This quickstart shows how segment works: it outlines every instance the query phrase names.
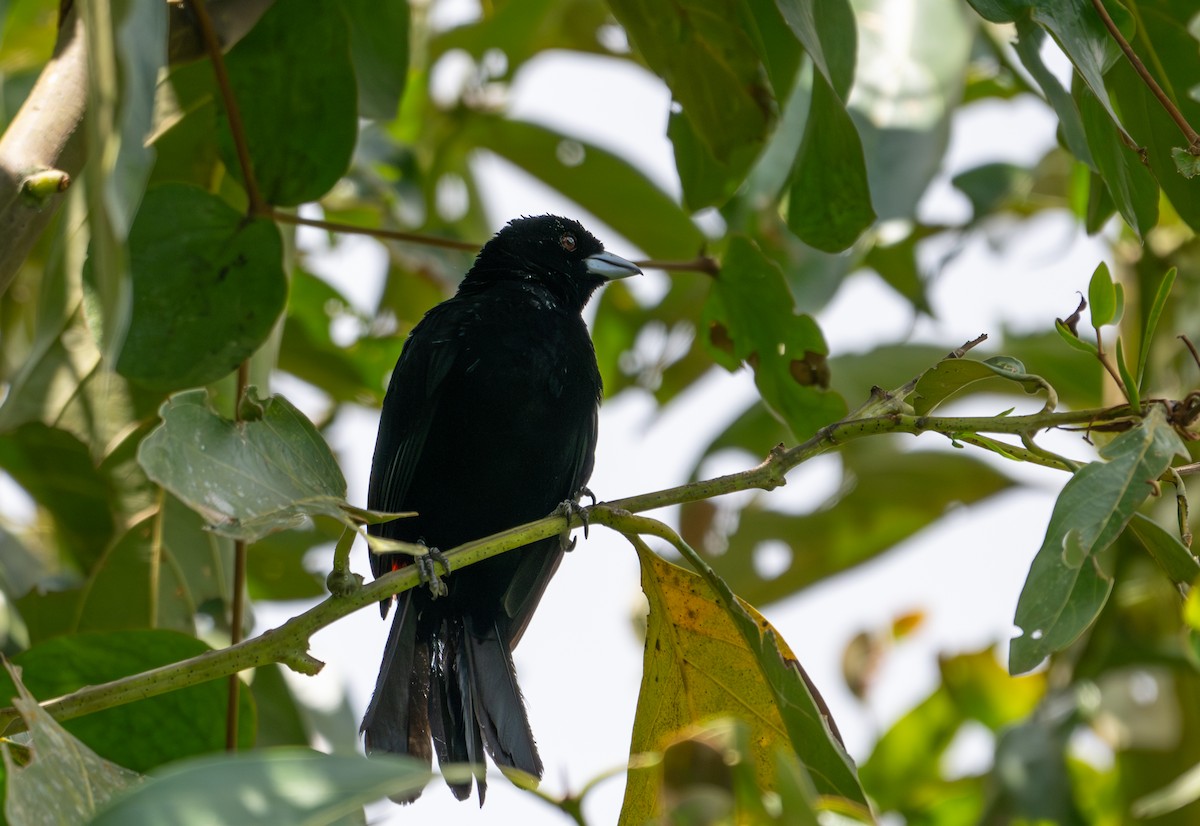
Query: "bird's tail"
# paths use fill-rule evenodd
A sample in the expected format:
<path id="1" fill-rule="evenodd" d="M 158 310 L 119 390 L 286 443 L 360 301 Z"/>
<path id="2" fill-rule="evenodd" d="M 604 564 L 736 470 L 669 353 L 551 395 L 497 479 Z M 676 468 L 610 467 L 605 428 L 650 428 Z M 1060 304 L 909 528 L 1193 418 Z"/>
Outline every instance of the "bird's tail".
<path id="1" fill-rule="evenodd" d="M 417 610 L 412 599 L 401 599 L 395 614 L 376 688 L 362 724 L 368 754 L 383 752 L 412 755 L 430 764 L 432 756 L 431 741 L 444 772 L 449 765 L 470 765 L 470 775 L 447 773 L 447 783 L 460 801 L 469 797 L 473 783 L 478 787 L 481 806 L 486 793 L 484 748 L 501 770 L 512 768 L 540 779 L 543 769 L 529 724 L 513 666 L 510 644 L 493 622 L 480 624 L 459 616 L 443 618 L 436 627 L 418 632 Z M 399 802 L 413 802 L 420 794 L 395 799 Z"/>
<path id="2" fill-rule="evenodd" d="M 543 770 L 517 683 L 509 643 L 492 622 L 480 627 L 469 618 L 449 617 L 435 636 L 430 707 L 431 734 L 440 764 L 457 763 L 470 765 L 482 805 L 486 791 L 484 747 L 500 769 L 512 768 L 540 779 Z M 459 800 L 470 795 L 471 781 L 446 780 Z"/>
<path id="3" fill-rule="evenodd" d="M 540 779 L 543 770 L 516 677 L 509 641 L 491 621 L 480 627 L 468 617 L 465 621 L 466 660 L 475 718 L 488 752 L 499 767 L 516 769 Z"/>
<path id="4" fill-rule="evenodd" d="M 398 602 L 373 696 L 360 728 L 364 734 L 367 755 L 380 752 L 411 755 L 421 760 L 427 765 L 431 764 L 429 705 L 429 674 L 430 660 L 428 643 L 417 639 L 417 610 L 412 599 L 401 598 Z M 401 803 L 413 802 L 420 795 L 419 791 L 411 796 L 392 798 Z"/>

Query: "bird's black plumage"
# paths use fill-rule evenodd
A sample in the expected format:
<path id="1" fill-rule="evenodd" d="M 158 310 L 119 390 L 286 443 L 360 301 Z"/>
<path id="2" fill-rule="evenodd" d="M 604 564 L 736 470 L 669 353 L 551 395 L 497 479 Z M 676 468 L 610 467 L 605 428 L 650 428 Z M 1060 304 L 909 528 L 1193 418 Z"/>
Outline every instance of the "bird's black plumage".
<path id="1" fill-rule="evenodd" d="M 368 506 L 384 511 L 416 511 L 418 515 L 371 527 L 373 534 L 446 549 L 547 515 L 565 500 L 577 498 L 592 472 L 601 384 L 595 353 L 580 312 L 594 291 L 606 281 L 640 272 L 632 263 L 604 251 L 602 244 L 575 221 L 550 215 L 512 221 L 484 246 L 454 297 L 433 308 L 412 331 L 394 371 L 383 406 L 370 480 Z M 435 599 L 429 589 L 417 588 L 399 596 L 375 692 L 362 725 L 368 752 L 407 753 L 429 761 L 435 749 L 440 763 L 473 763 L 481 804 L 485 793 L 484 750 L 500 765 L 541 777 L 542 768 L 515 677 L 511 655 L 563 553 L 558 538 L 540 541 L 452 573 L 447 579 L 448 594 Z M 372 555 L 374 576 L 413 561 L 403 554 Z M 472 788 L 470 780 L 450 784 L 456 796 L 465 800 Z"/>

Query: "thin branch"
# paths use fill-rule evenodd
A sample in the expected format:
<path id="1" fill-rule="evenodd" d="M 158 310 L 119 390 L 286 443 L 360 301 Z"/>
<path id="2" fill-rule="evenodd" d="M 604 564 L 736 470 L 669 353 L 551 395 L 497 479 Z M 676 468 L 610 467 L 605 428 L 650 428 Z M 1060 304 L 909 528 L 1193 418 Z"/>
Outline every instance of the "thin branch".
<path id="1" fill-rule="evenodd" d="M 236 645 L 242 641 L 245 607 L 247 552 L 247 544 L 245 540 L 239 539 L 234 542 L 234 572 L 231 598 L 230 645 Z M 238 744 L 240 681 L 238 673 L 229 675 L 228 682 L 226 726 L 226 751 L 236 751 Z M 249 381 L 249 362 L 245 359 L 237 368 L 234 410 L 234 421 L 242 421 L 241 406 Z"/>
<path id="2" fill-rule="evenodd" d="M 189 0 L 212 65 L 228 121 L 249 204 L 249 214 L 254 215 L 261 214 L 270 208 L 263 199 L 253 170 L 243 122 L 233 92 L 221 49 L 221 44 L 204 0 Z"/>
<path id="3" fill-rule="evenodd" d="M 1121 33 L 1104 6 L 1102 0 L 1092 0 L 1092 4 L 1112 37 L 1130 62 L 1133 68 L 1183 133 L 1189 144 L 1187 151 L 1193 155 L 1200 155 L 1200 134 L 1195 131 L 1175 104 L 1163 90 Z"/>
<path id="4" fill-rule="evenodd" d="M 845 442 L 875 434 L 935 432 L 965 441 L 977 433 L 1030 434 L 1065 425 L 1109 425 L 1135 422 L 1152 401 L 1144 402 L 1143 410 L 1132 410 L 1126 405 L 1099 409 L 1059 412 L 1042 411 L 1025 416 L 959 417 L 919 416 L 903 412 L 903 405 L 891 394 L 878 391 L 860 410 L 867 411 L 864 417 L 847 418 L 821 429 L 813 437 L 789 449 L 779 444 L 759 466 L 736 473 L 604 503 L 582 510 L 588 518 L 602 524 L 611 511 L 637 513 L 752 489 L 770 490 L 786 483 L 786 473 L 794 467 Z M 100 685 L 87 687 L 41 704 L 57 719 L 64 720 L 280 661 L 301 673 L 316 674 L 323 665 L 307 653 L 309 637 L 318 630 L 355 611 L 419 584 L 418 566 L 411 565 L 386 574 L 368 584 L 331 597 L 276 628 L 230 647 Z M 559 535 L 566 527 L 580 527 L 584 520 L 577 514 L 568 517 L 553 515 L 462 545 L 445 553 L 454 571 L 531 542 Z M 0 734 L 10 733 L 23 724 L 14 708 L 0 709 Z"/>
<path id="5" fill-rule="evenodd" d="M 683 261 L 649 259 L 633 262 L 643 269 L 658 269 L 666 271 L 677 271 L 700 272 L 715 277 L 719 274 L 720 268 L 718 262 L 710 256 L 702 254 L 691 260 Z"/>
<path id="6" fill-rule="evenodd" d="M 429 246 L 471 252 L 478 251 L 481 245 L 470 242 L 398 230 L 366 227 L 303 217 L 276 209 L 270 207 L 265 215 L 278 222 L 311 227 L 344 234 L 364 235 L 381 239 L 408 242 Z"/>
<path id="7" fill-rule="evenodd" d="M 1118 372 L 1108 357 L 1108 353 L 1104 349 L 1101 331 L 1100 327 L 1095 327 L 1097 352 L 1096 355 L 1098 360 L 1101 365 L 1114 381 L 1118 389 L 1127 400 L 1129 399 L 1129 392 Z"/>
<path id="8" fill-rule="evenodd" d="M 427 246 L 470 252 L 477 252 L 482 245 L 477 243 L 399 230 L 361 226 L 304 217 L 274 208 L 266 208 L 264 214 L 277 222 L 311 227 L 341 234 L 363 235 L 383 240 L 399 241 Z M 691 271 L 704 273 L 714 277 L 719 274 L 719 263 L 708 255 L 698 255 L 694 260 L 681 261 L 649 259 L 633 262 L 644 269 L 658 269 L 670 271 Z"/>

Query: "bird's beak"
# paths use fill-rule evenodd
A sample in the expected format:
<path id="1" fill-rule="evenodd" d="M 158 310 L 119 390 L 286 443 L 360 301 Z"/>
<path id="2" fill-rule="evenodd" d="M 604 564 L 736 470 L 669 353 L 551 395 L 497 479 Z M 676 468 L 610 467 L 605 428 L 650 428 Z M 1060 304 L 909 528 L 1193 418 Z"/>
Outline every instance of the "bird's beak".
<path id="1" fill-rule="evenodd" d="M 584 262 L 589 273 L 603 278 L 607 280 L 614 280 L 642 274 L 640 268 L 628 260 L 607 251 L 585 257 Z"/>

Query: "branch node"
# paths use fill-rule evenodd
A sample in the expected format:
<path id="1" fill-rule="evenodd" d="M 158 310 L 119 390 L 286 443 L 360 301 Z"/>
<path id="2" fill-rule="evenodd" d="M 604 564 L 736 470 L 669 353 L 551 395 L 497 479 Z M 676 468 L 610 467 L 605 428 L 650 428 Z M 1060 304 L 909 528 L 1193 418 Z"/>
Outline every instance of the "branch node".
<path id="1" fill-rule="evenodd" d="M 46 169 L 30 174 L 23 178 L 20 185 L 20 191 L 22 196 L 34 202 L 39 209 L 46 205 L 52 196 L 63 192 L 69 188 L 72 179 L 68 173 L 59 169 Z"/>
<path id="2" fill-rule="evenodd" d="M 333 597 L 347 597 L 362 587 L 364 580 L 363 576 L 354 572 L 335 568 L 328 574 L 325 585 Z"/>
<path id="3" fill-rule="evenodd" d="M 295 651 L 284 654 L 280 661 L 295 672 L 308 676 L 316 676 L 323 668 L 325 664 L 305 651 Z"/>

